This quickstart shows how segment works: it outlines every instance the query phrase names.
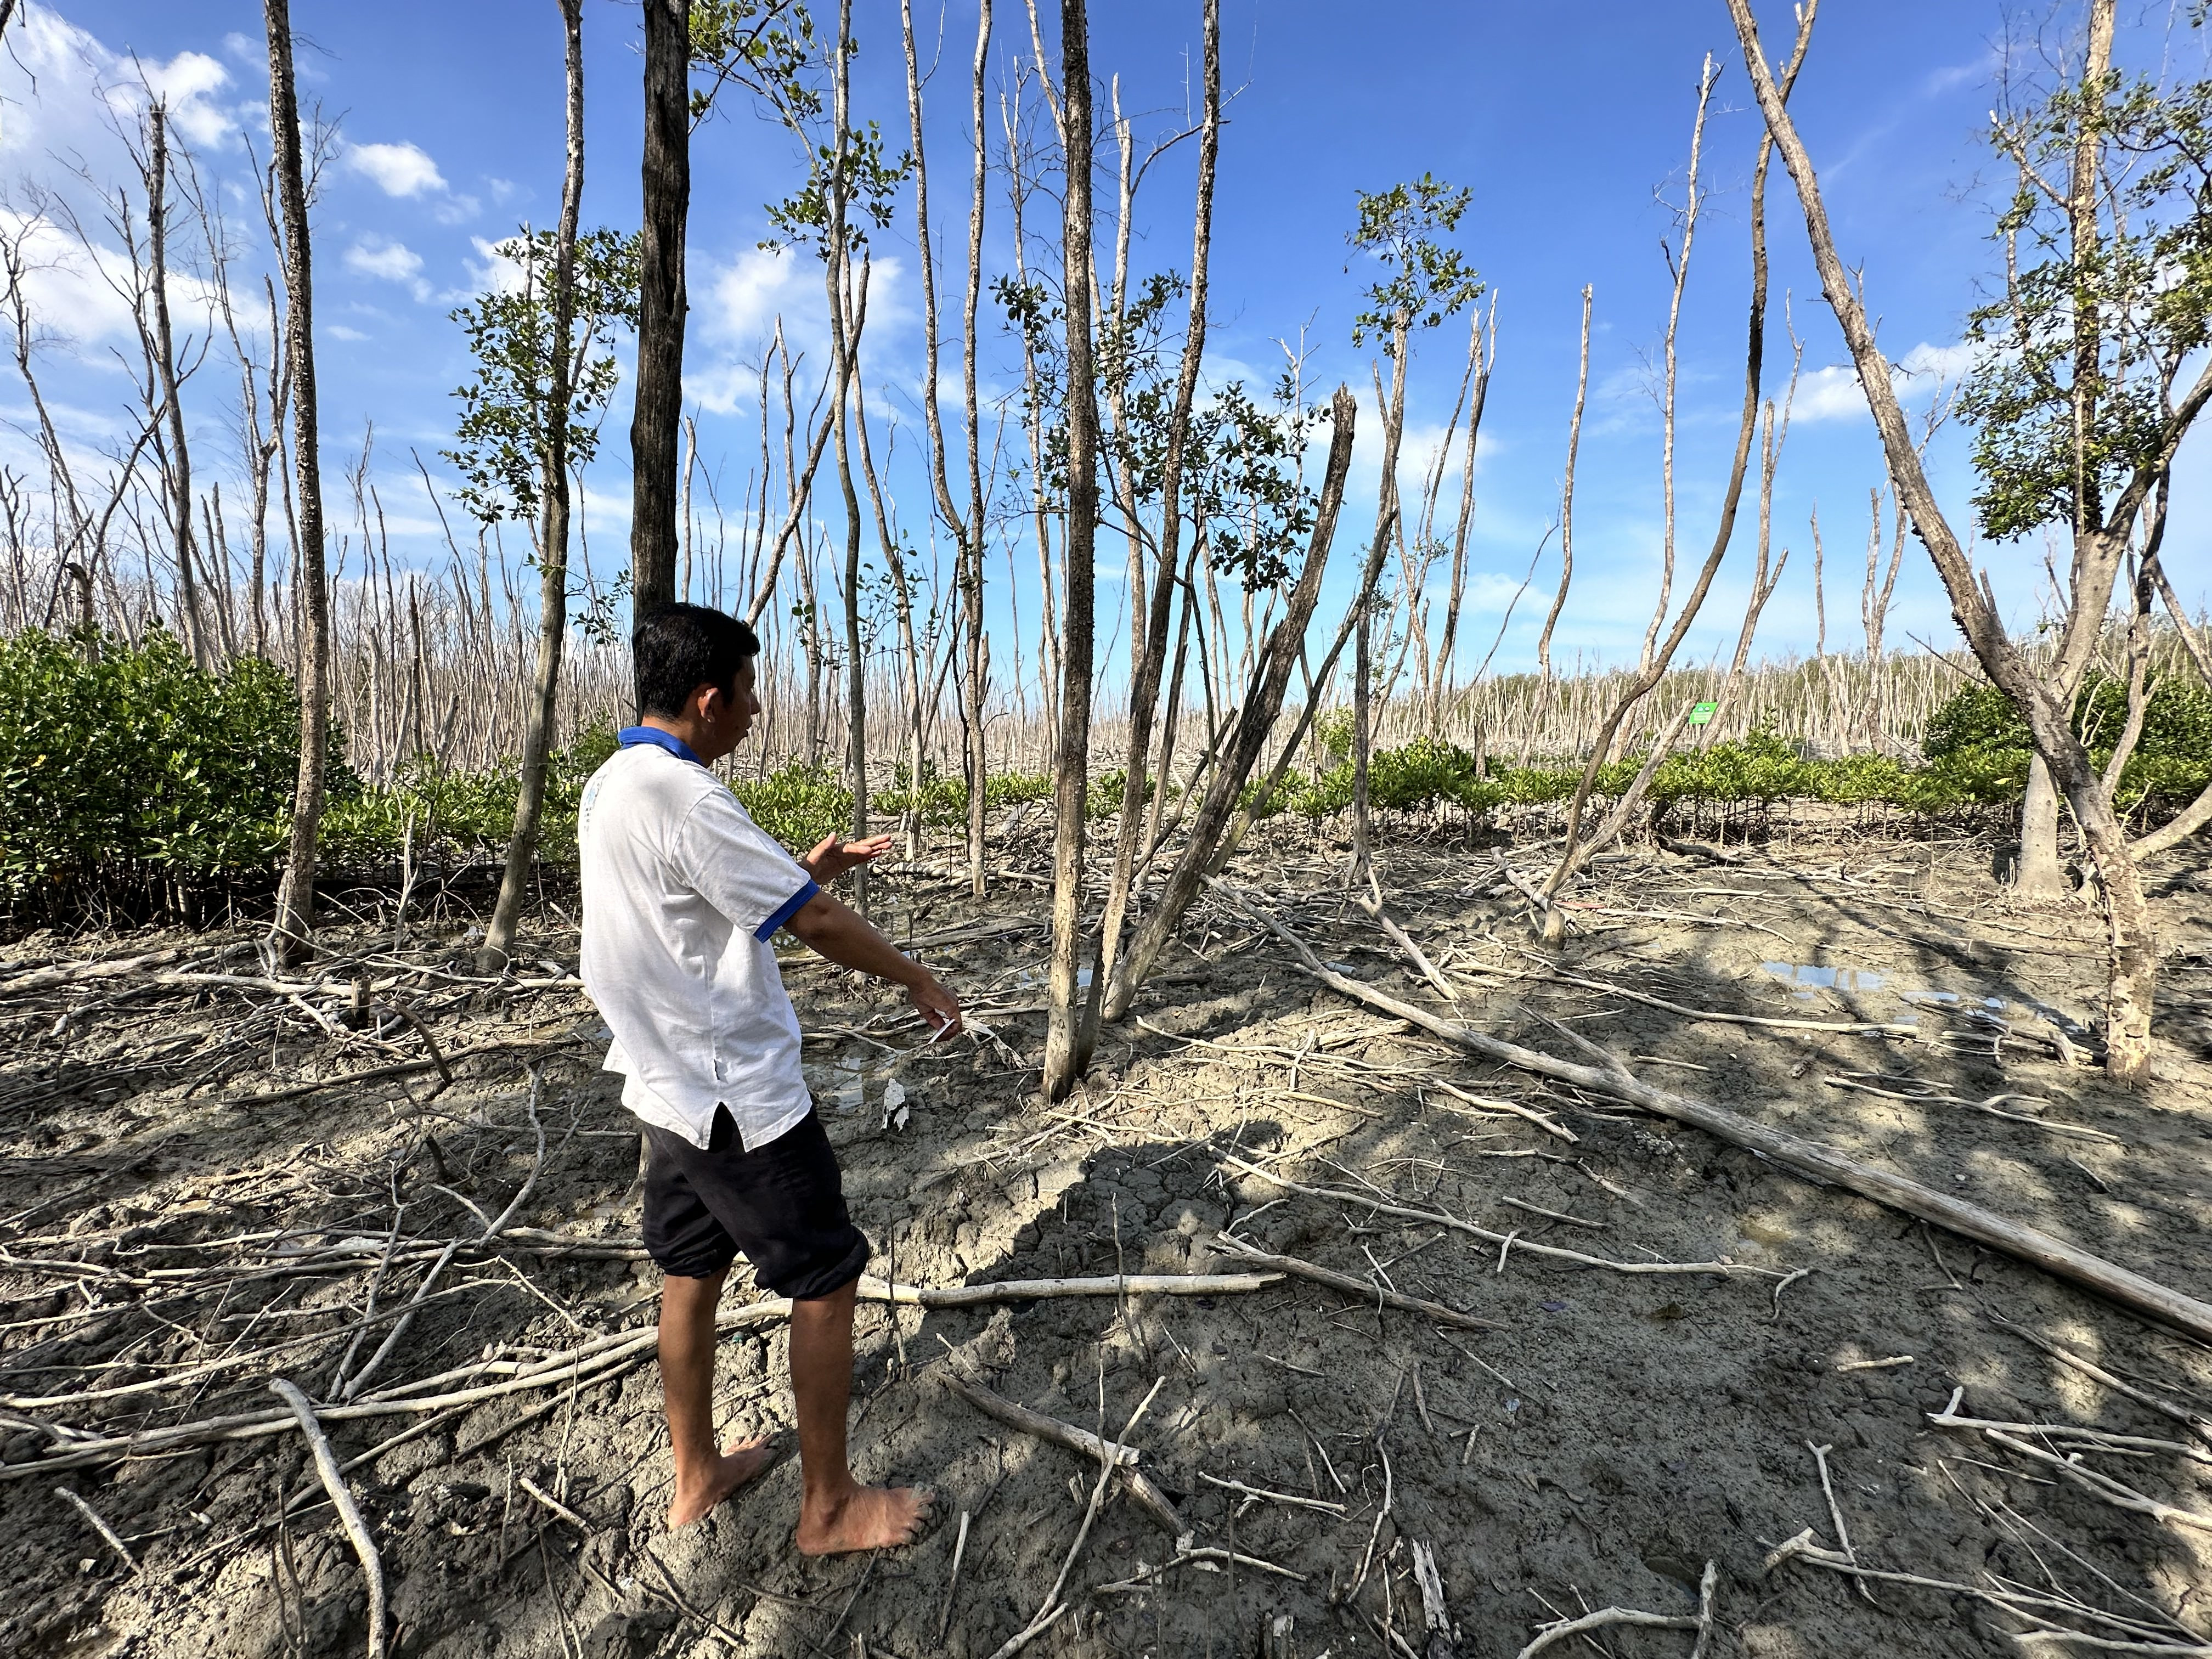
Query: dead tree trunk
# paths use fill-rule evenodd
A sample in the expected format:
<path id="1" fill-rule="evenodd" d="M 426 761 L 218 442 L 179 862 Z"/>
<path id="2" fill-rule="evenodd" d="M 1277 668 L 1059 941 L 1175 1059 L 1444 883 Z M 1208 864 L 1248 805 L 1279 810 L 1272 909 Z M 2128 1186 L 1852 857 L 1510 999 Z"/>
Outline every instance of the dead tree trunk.
<path id="1" fill-rule="evenodd" d="M 1474 376 L 1462 466 L 1459 508 L 1455 527 L 1447 605 L 1430 676 L 1429 725 L 1432 732 L 1442 732 L 1445 702 L 1452 684 L 1454 656 L 1465 586 L 1467 549 L 1475 509 L 1474 472 L 1479 436 L 1496 349 L 1496 292 L 1492 291 L 1486 325 L 1478 314 L 1471 319 L 1470 365 Z"/>
<path id="2" fill-rule="evenodd" d="M 1673 283 L 1668 319 L 1663 341 L 1662 440 L 1662 566 L 1658 600 L 1642 645 L 1638 672 L 1648 672 L 1669 606 L 1675 569 L 1675 458 L 1678 328 L 1700 206 L 1699 179 L 1703 135 L 1711 94 L 1719 72 L 1709 53 L 1702 69 L 1687 170 L 1680 256 L 1668 255 Z"/>
<path id="3" fill-rule="evenodd" d="M 678 546 L 677 521 L 685 313 L 685 241 L 690 190 L 689 15 L 686 0 L 643 0 L 645 135 L 641 169 L 642 214 L 640 306 L 631 444 L 633 460 L 633 501 L 630 539 L 633 615 L 641 616 L 674 599 Z"/>
<path id="4" fill-rule="evenodd" d="M 983 700 L 987 681 L 983 598 L 984 520 L 977 366 L 977 322 L 988 165 L 985 87 L 993 21 L 991 0 L 981 0 L 972 75 L 974 167 L 963 314 L 963 385 L 968 501 L 964 514 L 954 500 L 935 386 L 939 374 L 939 325 L 929 215 L 921 78 L 910 0 L 902 0 L 901 9 L 915 183 L 916 237 L 923 295 L 924 383 L 933 390 L 923 401 L 937 509 L 955 542 L 955 577 L 964 672 L 959 691 L 966 796 L 966 849 L 971 895 L 981 897 L 987 890 L 984 865 L 988 774 Z"/>
<path id="5" fill-rule="evenodd" d="M 1054 759 L 1055 821 L 1048 1028 L 1042 1072 L 1042 1092 L 1053 1101 L 1066 1096 L 1085 1066 L 1079 964 L 1083 906 L 1093 647 L 1094 551 L 1097 518 L 1097 411 L 1092 330 L 1092 124 L 1085 0 L 1061 0 L 1062 146 L 1065 161 L 1063 232 L 1066 389 L 1066 520 L 1062 562 L 1064 577 L 1059 736 Z"/>
<path id="6" fill-rule="evenodd" d="M 547 388 L 538 438 L 541 459 L 539 489 L 543 513 L 538 556 L 540 586 L 537 659 L 526 720 L 516 809 L 500 889 L 478 957 L 479 971 L 492 975 L 504 971 L 534 866 L 556 718 L 557 694 L 566 630 L 570 504 L 568 461 L 570 410 L 570 339 L 575 312 L 575 253 L 584 170 L 581 0 L 559 0 L 564 39 L 566 158 L 555 252 Z"/>
<path id="7" fill-rule="evenodd" d="M 1601 840 L 1583 836 L 1583 817 L 1596 777 L 1630 712 L 1659 683 L 1701 607 L 1729 546 L 1756 427 L 1763 363 L 1765 307 L 1769 278 L 1763 198 L 1773 143 L 1762 137 L 1751 193 L 1752 294 L 1748 310 L 1745 393 L 1733 464 L 1713 544 L 1688 597 L 1659 649 L 1652 653 L 1601 723 L 1567 814 L 1564 849 L 1540 892 L 1545 901 L 1540 922 L 1546 942 L 1557 943 L 1563 937 L 1564 912 L 1548 902 L 1601 847 Z M 1605 823 L 1607 839 L 1626 823 L 1656 769 L 1648 764 Z M 1778 100 L 1786 97 L 1808 46 L 1814 5 L 1806 5 L 1795 52 L 1784 73 Z M 1681 727 L 1680 716 L 1661 735 L 1656 748 L 1661 757 Z M 1712 82 L 1710 72 L 1700 86 L 1698 124 L 1702 125 Z"/>
<path id="8" fill-rule="evenodd" d="M 1370 767 L 1372 744 L 1372 635 L 1374 597 L 1372 579 L 1354 595 L 1355 637 L 1352 739 L 1353 786 L 1353 849 L 1346 880 L 1353 887 L 1364 885 L 1370 865 Z M 1375 386 L 1384 423 L 1383 452 L 1374 544 L 1369 564 L 1380 570 L 1375 550 L 1388 548 L 1401 511 L 1396 480 L 1397 459 L 1402 434 L 1410 318 L 1402 307 L 1393 320 L 1391 335 L 1392 381 L 1386 398 L 1377 373 Z"/>
<path id="9" fill-rule="evenodd" d="M 1555 684 L 1550 650 L 1554 631 L 1566 602 L 1573 573 L 1572 528 L 1576 466 L 1588 385 L 1589 343 L 1594 287 L 1587 283 L 1583 292 L 1580 355 L 1577 394 L 1571 419 L 1562 492 L 1560 520 L 1562 562 L 1559 583 L 1540 634 L 1536 649 L 1540 678 L 1539 703 L 1519 760 L 1525 765 L 1533 752 L 1544 720 L 1548 716 Z"/>
<path id="10" fill-rule="evenodd" d="M 149 294 L 153 313 L 154 356 L 169 436 L 168 464 L 163 468 L 179 585 L 179 601 L 186 647 L 196 665 L 207 668 L 212 659 L 195 566 L 192 527 L 191 472 L 167 289 L 167 181 L 169 157 L 166 104 L 157 100 L 148 111 L 149 146 L 147 173 L 149 274 Z"/>
<path id="11" fill-rule="evenodd" d="M 324 809 L 329 724 L 330 625 L 319 456 L 318 407 L 313 347 L 311 242 L 288 0 L 264 0 L 270 62 L 272 161 L 281 201 L 287 307 L 285 349 L 289 358 L 299 548 L 294 574 L 304 635 L 295 645 L 301 711 L 300 751 L 286 866 L 278 894 L 272 941 L 280 963 L 301 960 L 309 950 L 314 922 L 319 832 Z"/>
<path id="12" fill-rule="evenodd" d="M 826 185 L 825 274 L 836 400 L 833 414 L 838 478 L 845 514 L 843 588 L 847 677 L 848 783 L 852 797 L 850 830 L 855 838 L 866 836 L 869 823 L 866 677 L 862 609 L 862 522 L 849 441 L 848 405 L 854 384 L 858 331 L 852 315 L 857 306 L 850 284 L 850 239 L 848 233 L 851 35 L 851 0 L 842 0 L 837 42 L 831 58 L 833 136 Z M 866 908 L 866 866 L 854 873 L 857 902 Z M 864 306 L 870 264 L 863 253 L 856 302 Z"/>

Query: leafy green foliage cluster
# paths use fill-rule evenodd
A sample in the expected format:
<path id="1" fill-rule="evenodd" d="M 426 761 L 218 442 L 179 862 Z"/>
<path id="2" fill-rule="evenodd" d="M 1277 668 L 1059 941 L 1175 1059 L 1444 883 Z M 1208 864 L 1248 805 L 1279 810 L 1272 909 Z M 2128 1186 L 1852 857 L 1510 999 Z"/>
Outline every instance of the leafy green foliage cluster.
<path id="1" fill-rule="evenodd" d="M 2144 727 L 2119 778 L 2116 803 L 2130 809 L 2151 795 L 2171 796 L 2197 793 L 2212 775 L 2212 692 L 2193 676 L 2168 672 L 2147 678 Z M 1931 715 L 1923 748 L 1931 765 L 1955 774 L 1976 775 L 1989 799 L 2002 799 L 2023 787 L 2032 750 L 2027 730 L 2007 699 L 1994 689 L 1977 686 L 1960 691 Z M 2126 683 L 2106 674 L 2091 674 L 2077 698 L 2071 724 L 2100 771 L 2107 766 L 2127 723 Z"/>
<path id="2" fill-rule="evenodd" d="M 1358 192 L 1357 223 L 1346 238 L 1351 246 L 1380 261 L 1387 274 L 1366 290 L 1367 305 L 1354 319 L 1352 342 L 1357 348 L 1372 333 L 1383 342 L 1386 353 L 1395 356 L 1399 334 L 1435 327 L 1481 295 L 1485 284 L 1458 250 L 1443 245 L 1437 238 L 1455 231 L 1472 198 L 1470 190 L 1453 187 L 1427 174 L 1377 193 Z"/>
<path id="3" fill-rule="evenodd" d="M 1970 314 L 1968 337 L 1984 349 L 1962 391 L 1961 410 L 1976 428 L 1972 457 L 1982 486 L 1975 502 L 1984 534 L 2008 540 L 2045 525 L 2094 522 L 2137 470 L 2154 465 L 2168 441 L 2174 382 L 2186 359 L 2212 341 L 2212 81 L 2168 89 L 2114 70 L 2096 82 L 2059 88 L 2035 106 L 1996 120 L 1991 138 L 2016 164 L 2020 182 L 1996 229 L 2008 252 L 2006 293 Z M 2064 191 L 2077 142 L 2091 137 L 2101 154 L 2094 234 L 2078 236 Z"/>
<path id="4" fill-rule="evenodd" d="M 1236 576 L 1251 592 L 1286 587 L 1297 574 L 1295 562 L 1313 526 L 1318 498 L 1300 476 L 1299 462 L 1311 433 L 1329 410 L 1304 406 L 1296 377 L 1285 373 L 1267 404 L 1256 399 L 1243 380 L 1231 380 L 1194 407 L 1182 450 L 1179 512 L 1218 574 Z M 1101 516 L 1137 509 L 1137 522 L 1113 526 L 1137 536 L 1157 555 L 1157 523 L 1144 515 L 1162 501 L 1179 384 L 1180 344 L 1168 326 L 1170 307 L 1188 292 L 1183 276 L 1169 270 L 1137 283 L 1118 316 L 1110 306 L 1097 321 L 1095 359 L 1097 387 L 1110 414 L 1100 437 L 1106 476 L 1099 495 Z M 1024 343 L 1029 375 L 1023 412 L 1037 441 L 1038 492 L 1054 507 L 1065 509 L 1066 469 L 1065 312 L 1044 281 L 1002 276 L 993 281 L 993 295 Z"/>
<path id="5" fill-rule="evenodd" d="M 1852 805 L 1880 803 L 1924 816 L 2015 803 L 2024 788 L 2030 752 L 2026 730 L 1999 692 L 1976 686 L 1956 695 L 1931 717 L 1921 766 L 1874 753 L 1811 760 L 1770 729 L 1668 757 L 1656 772 L 1648 799 L 1660 810 L 1684 802 L 1711 805 L 1767 805 L 1793 799 Z M 1500 807 L 1545 805 L 1571 797 L 1579 780 L 1579 769 L 1492 766 L 1486 777 L 1468 750 L 1431 737 L 1370 756 L 1370 798 L 1377 808 L 1407 810 L 1455 805 L 1479 817 Z M 2151 696 L 2143 734 L 2122 776 L 2118 801 L 2130 810 L 2153 798 L 2184 801 L 2212 783 L 2212 692 L 2174 677 Z M 1316 820 L 1349 809 L 1353 793 L 1347 720 L 1332 714 L 1316 722 L 1316 738 L 1327 765 L 1316 778 L 1286 781 L 1261 809 L 1263 817 L 1290 811 Z M 2075 722 L 2098 766 L 2107 763 L 2126 717 L 2125 686 L 2100 679 L 2086 689 Z M 1616 798 L 1628 788 L 1644 760 L 1632 756 L 1600 769 L 1597 793 Z"/>
<path id="6" fill-rule="evenodd" d="M 271 664 L 245 658 L 218 675 L 198 671 L 173 636 L 157 630 L 136 648 L 112 635 L 27 631 L 0 642 L 0 700 L 10 714 L 0 726 L 0 912 L 60 917 L 92 902 L 146 900 L 167 910 L 191 892 L 273 866 L 284 845 L 298 761 L 299 703 L 289 679 Z M 331 793 L 343 799 L 353 781 L 334 761 Z"/>
<path id="7" fill-rule="evenodd" d="M 571 467 L 586 466 L 596 453 L 599 422 L 620 374 L 612 350 L 617 329 L 635 329 L 639 308 L 641 237 L 599 228 L 579 235 L 574 263 L 574 310 L 568 339 L 558 341 L 553 293 L 558 238 L 556 231 L 526 229 L 492 250 L 518 273 L 513 287 L 495 286 L 450 314 L 462 329 L 477 366 L 476 378 L 453 392 L 461 405 L 454 448 L 440 452 L 462 472 L 461 501 L 478 520 L 529 519 L 538 510 L 540 482 L 553 435 L 561 433 Z M 565 361 L 568 397 L 566 409 L 553 408 L 555 368 Z"/>
<path id="8" fill-rule="evenodd" d="M 204 914 L 214 900 L 272 881 L 283 859 L 297 760 L 298 702 L 286 676 L 269 663 L 243 658 L 219 673 L 197 669 L 173 636 L 156 631 L 137 647 L 112 636 L 28 632 L 0 641 L 0 694 L 15 717 L 0 727 L 0 915 L 62 921 L 102 903 L 170 915 Z M 1930 719 L 1919 766 L 1874 754 L 1811 761 L 1770 729 L 1668 757 L 1656 771 L 1650 801 L 1734 806 L 1799 799 L 1843 805 L 1881 804 L 1928 817 L 2018 801 L 2029 758 L 2026 731 L 1999 694 L 1977 686 L 1958 693 Z M 331 762 L 322 849 L 329 872 L 385 879 L 404 852 L 422 865 L 499 859 L 509 838 L 519 780 L 514 764 L 466 774 L 417 760 L 388 784 L 365 784 L 345 765 L 340 733 Z M 1577 769 L 1493 765 L 1486 773 L 1466 749 L 1427 736 L 1370 757 L 1370 797 L 1377 808 L 1406 811 L 1455 806 L 1473 816 L 1559 802 L 1577 787 Z M 2177 674 L 2153 680 L 2143 733 L 2121 778 L 2122 806 L 2188 799 L 2212 781 L 2212 691 Z M 851 795 L 830 769 L 793 766 L 732 786 L 755 821 L 788 847 L 801 850 L 850 823 Z M 577 811 L 586 780 L 616 748 L 613 729 L 600 724 L 551 757 L 542 831 L 544 857 L 557 864 L 574 859 Z M 1259 811 L 1321 819 L 1351 805 L 1348 722 L 1330 713 L 1315 728 L 1325 767 L 1317 777 L 1286 781 Z M 949 828 L 965 823 L 966 784 L 931 773 L 875 797 L 887 816 L 920 805 L 926 823 Z M 2126 718 L 2125 685 L 2093 678 L 2078 702 L 2075 726 L 2100 767 L 2107 762 Z M 1050 801 L 1050 775 L 1004 772 L 988 780 L 990 806 Z M 1088 811 L 1101 820 L 1119 811 L 1123 778 L 1116 772 L 1092 781 Z M 1635 756 L 1601 770 L 1599 792 L 1618 797 L 1642 763 Z"/>

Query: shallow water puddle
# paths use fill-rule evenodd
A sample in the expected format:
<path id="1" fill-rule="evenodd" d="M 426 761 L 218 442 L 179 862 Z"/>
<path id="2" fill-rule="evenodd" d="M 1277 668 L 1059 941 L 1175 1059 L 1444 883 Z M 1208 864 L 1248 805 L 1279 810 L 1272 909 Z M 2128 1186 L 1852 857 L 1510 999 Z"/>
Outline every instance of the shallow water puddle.
<path id="1" fill-rule="evenodd" d="M 1965 992 L 1923 988 L 1891 987 L 1893 976 L 1878 969 L 1767 960 L 1761 966 L 1778 979 L 1796 988 L 1791 994 L 1798 1000 L 1812 1002 L 1821 989 L 1857 995 L 1887 990 L 1903 1003 L 1964 1012 L 1967 1014 L 2009 1021 L 2015 1018 L 2051 1023 L 2072 1034 L 2087 1034 L 2084 1025 L 2063 1012 L 2025 995 L 1991 995 L 1980 989 Z M 1899 1024 L 1916 1024 L 1909 1015 Z"/>

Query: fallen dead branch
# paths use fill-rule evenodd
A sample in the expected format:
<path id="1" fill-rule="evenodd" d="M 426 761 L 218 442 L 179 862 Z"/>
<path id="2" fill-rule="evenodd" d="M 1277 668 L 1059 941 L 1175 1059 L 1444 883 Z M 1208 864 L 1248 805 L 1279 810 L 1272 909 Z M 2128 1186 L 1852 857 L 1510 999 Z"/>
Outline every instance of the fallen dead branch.
<path id="1" fill-rule="evenodd" d="M 1790 1561 L 1801 1561 L 1863 1582 L 1886 1583 L 1971 1598 L 2039 1627 L 2011 1637 L 2021 1646 L 2073 1645 L 2103 1651 L 2167 1656 L 2171 1659 L 2212 1659 L 2212 1648 L 2177 1622 L 2157 1626 L 2106 1612 L 2069 1598 L 1980 1586 L 1860 1565 L 1842 1553 L 1821 1548 L 1809 1526 L 1769 1553 L 1761 1568 L 1766 1573 Z M 2098 1636 L 2059 1624 L 2052 1612 L 2118 1632 L 2117 1638 Z"/>
<path id="2" fill-rule="evenodd" d="M 526 1364 L 509 1359 L 482 1359 L 447 1372 L 319 1408 L 323 1423 L 401 1414 L 415 1415 L 470 1407 L 505 1395 L 562 1384 L 581 1386 L 611 1380 L 656 1351 L 657 1330 L 647 1326 L 614 1333 Z M 1012 1281 L 980 1285 L 922 1287 L 864 1278 L 858 1291 L 862 1300 L 928 1307 L 958 1306 L 1062 1296 L 1114 1296 L 1151 1293 L 1205 1295 L 1252 1291 L 1280 1281 L 1278 1273 L 1217 1275 L 1135 1275 Z M 260 1437 L 286 1431 L 295 1420 L 289 1413 L 242 1413 L 116 1436 L 101 1437 L 63 1425 L 35 1424 L 56 1444 L 52 1455 L 0 1464 L 0 1480 L 115 1462 L 222 1441 Z M 789 1316 L 788 1299 L 767 1298 L 720 1312 L 716 1328 L 725 1331 L 781 1322 Z M 447 1384 L 499 1375 L 499 1382 L 448 1389 Z"/>
<path id="3" fill-rule="evenodd" d="M 1748 1275 L 1780 1279 L 1780 1271 L 1724 1261 L 1690 1263 L 1623 1261 L 1566 1249 L 1528 1242 L 1519 1233 L 1500 1234 L 1444 1212 L 1397 1205 L 1375 1194 L 1349 1188 L 1314 1187 L 1287 1179 L 1225 1152 L 1221 1157 L 1249 1175 L 1300 1194 L 1327 1201 L 1357 1206 L 1368 1212 L 1438 1225 L 1523 1253 L 1629 1274 L 1650 1275 Z M 1363 1293 L 1373 1295 L 1372 1288 L 1356 1279 Z"/>
<path id="4" fill-rule="evenodd" d="M 1380 1285 L 1296 1258 L 1267 1252 L 1231 1233 L 1216 1233 L 1213 1239 L 1219 1247 L 1244 1259 L 1340 1291 L 1364 1302 L 1392 1307 L 1442 1323 L 1468 1330 L 1493 1330 L 1505 1328 L 1436 1303 L 1410 1297 Z"/>
<path id="5" fill-rule="evenodd" d="M 307 1399 L 295 1384 L 283 1378 L 271 1379 L 270 1389 L 286 1401 L 309 1444 L 320 1480 L 339 1514 L 341 1521 L 360 1560 L 368 1585 L 369 1628 L 367 1650 L 369 1659 L 381 1659 L 386 1651 L 386 1586 L 380 1558 L 367 1524 L 340 1472 L 337 1459 Z"/>
<path id="6" fill-rule="evenodd" d="M 1298 938 L 1247 896 L 1216 878 L 1213 889 L 1291 947 L 1300 969 L 1344 994 L 1407 1020 L 1474 1053 L 1621 1100 L 1698 1128 L 1789 1169 L 1946 1228 L 2204 1340 L 2212 1340 L 2212 1307 L 2055 1237 L 1921 1183 L 1850 1159 L 1826 1146 L 1705 1103 L 1647 1085 L 1630 1073 L 1615 1056 L 1563 1028 L 1556 1028 L 1601 1064 L 1577 1064 L 1481 1033 L 1332 970 Z"/>
<path id="7" fill-rule="evenodd" d="M 1099 1595 L 1125 1593 L 1139 1588 L 1170 1571 L 1187 1565 L 1209 1565 L 1218 1571 L 1219 1564 L 1231 1563 L 1241 1566 L 1247 1566 L 1297 1583 L 1308 1582 L 1304 1575 L 1256 1557 L 1218 1547 L 1201 1547 L 1181 1550 L 1167 1561 L 1156 1565 L 1140 1564 L 1139 1571 L 1128 1578 L 1097 1585 L 1091 1593 Z"/>
<path id="8" fill-rule="evenodd" d="M 1012 1428 L 1064 1448 L 1091 1462 L 1112 1459 L 1115 1480 L 1136 1504 L 1174 1537 L 1182 1538 L 1186 1529 L 1178 1512 L 1152 1481 L 1134 1467 L 1140 1454 L 1136 1447 L 1103 1441 L 1097 1434 L 1020 1406 L 975 1382 L 947 1370 L 946 1383 L 970 1405 Z"/>
<path id="9" fill-rule="evenodd" d="M 2063 1364 L 2080 1371 L 2111 1389 L 2180 1424 L 2202 1438 L 2212 1443 L 2212 1422 L 2135 1385 L 2036 1333 L 1991 1312 L 1988 1316 L 1994 1323 L 2023 1339 Z"/>
<path id="10" fill-rule="evenodd" d="M 1705 1564 L 1700 1583 L 1698 1612 L 1694 1615 L 1665 1615 L 1612 1606 L 1545 1626 L 1520 1652 L 1516 1659 L 1528 1659 L 1555 1644 L 1595 1630 L 1616 1626 L 1693 1631 L 1697 1633 L 1691 1659 L 1701 1659 L 1711 1635 L 1717 1565 L 1710 1560 Z"/>
<path id="11" fill-rule="evenodd" d="M 1775 1029 L 1822 1031 L 1838 1035 L 1867 1034 L 1913 1038 L 1921 1028 L 1912 1021 L 1869 1022 L 1840 1022 L 1782 1017 L 1763 1016 L 1695 1008 L 1603 980 L 1553 970 L 1539 974 L 1480 965 L 1457 966 L 1452 970 L 1469 978 L 1476 975 L 1520 981 L 1550 981 L 1572 985 L 1635 1002 L 1692 1020 Z"/>
<path id="12" fill-rule="evenodd" d="M 2054 1443 L 2075 1443 L 2089 1449 L 2102 1448 L 2129 1454 L 2166 1453 L 2206 1466 L 2212 1466 L 2212 1453 L 2200 1447 L 2153 1437 L 2124 1435 L 2073 1425 L 2031 1423 L 1968 1418 L 1958 1414 L 1965 1389 L 1955 1388 L 1950 1401 L 1941 1412 L 1929 1413 L 1929 1420 L 1939 1426 L 2028 1436 Z"/>

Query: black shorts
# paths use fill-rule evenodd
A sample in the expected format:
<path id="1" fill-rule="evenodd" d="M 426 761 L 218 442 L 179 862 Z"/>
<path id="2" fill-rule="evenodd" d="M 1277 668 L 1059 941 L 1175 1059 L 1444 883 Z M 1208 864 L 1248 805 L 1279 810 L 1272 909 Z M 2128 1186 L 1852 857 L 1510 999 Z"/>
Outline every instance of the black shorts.
<path id="1" fill-rule="evenodd" d="M 643 1201 L 642 1238 L 647 1252 L 669 1276 L 704 1279 L 726 1270 L 740 1249 L 752 1263 L 759 1283 L 775 1295 L 803 1299 L 826 1296 L 856 1279 L 871 1256 L 871 1247 L 849 1217 L 842 1194 L 841 1172 L 819 1118 L 813 1111 L 770 1142 L 744 1150 L 727 1109 L 718 1108 L 708 1147 L 702 1150 L 681 1135 L 649 1124 L 642 1127 L 648 1152 Z"/>

